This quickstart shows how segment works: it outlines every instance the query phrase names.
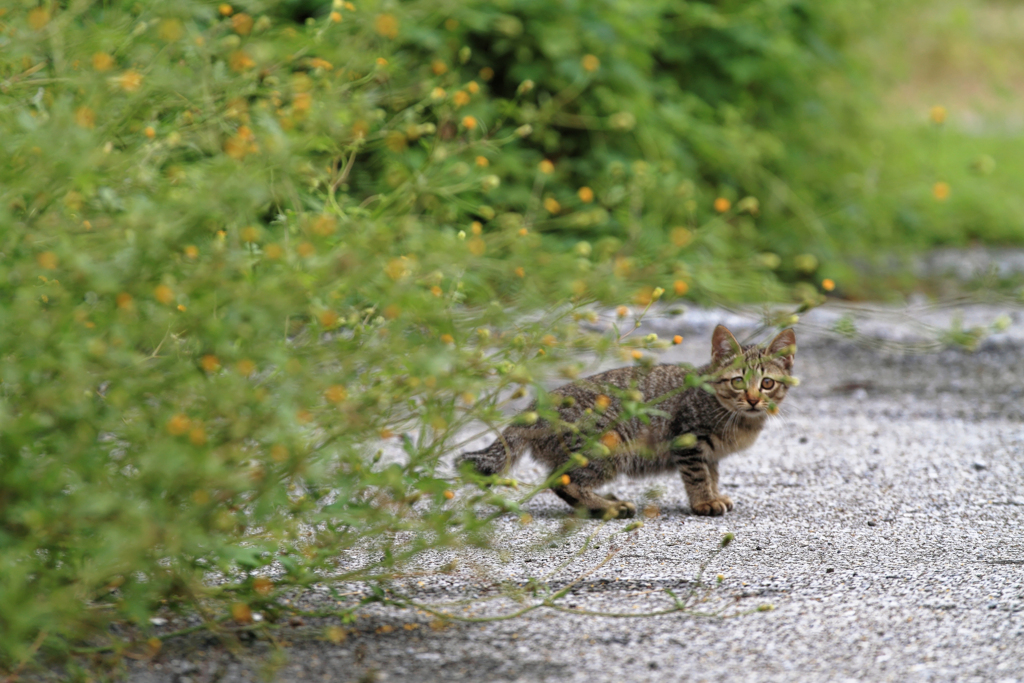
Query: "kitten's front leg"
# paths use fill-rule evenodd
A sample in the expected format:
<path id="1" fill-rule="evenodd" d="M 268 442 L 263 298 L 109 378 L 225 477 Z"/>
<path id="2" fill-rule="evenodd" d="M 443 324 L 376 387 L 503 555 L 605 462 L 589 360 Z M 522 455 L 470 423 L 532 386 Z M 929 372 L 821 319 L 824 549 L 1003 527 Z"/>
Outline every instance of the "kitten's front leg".
<path id="1" fill-rule="evenodd" d="M 694 513 L 701 515 L 718 516 L 735 507 L 729 497 L 719 493 L 717 485 L 718 478 L 717 463 L 710 461 L 705 461 L 701 453 L 695 453 L 686 457 L 681 457 L 678 461 L 679 472 L 684 483 L 691 507 Z"/>

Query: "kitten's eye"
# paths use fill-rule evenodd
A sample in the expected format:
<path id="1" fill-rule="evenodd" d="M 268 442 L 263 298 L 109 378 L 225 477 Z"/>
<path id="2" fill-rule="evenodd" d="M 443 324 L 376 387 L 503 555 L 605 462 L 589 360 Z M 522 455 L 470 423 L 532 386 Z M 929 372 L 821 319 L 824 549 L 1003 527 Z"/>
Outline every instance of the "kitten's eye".
<path id="1" fill-rule="evenodd" d="M 731 380 L 731 386 L 735 389 L 740 390 L 745 388 L 745 382 L 743 377 L 736 377 Z"/>
<path id="2" fill-rule="evenodd" d="M 761 385 L 763 389 L 768 390 L 772 389 L 775 384 L 775 380 L 768 378 L 763 378 Z"/>

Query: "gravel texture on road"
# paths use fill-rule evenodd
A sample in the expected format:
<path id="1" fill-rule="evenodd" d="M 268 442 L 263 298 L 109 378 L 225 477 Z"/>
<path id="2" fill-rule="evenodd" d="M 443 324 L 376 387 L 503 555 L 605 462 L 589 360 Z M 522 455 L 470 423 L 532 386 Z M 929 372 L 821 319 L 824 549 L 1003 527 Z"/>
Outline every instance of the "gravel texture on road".
<path id="1" fill-rule="evenodd" d="M 279 632 L 277 645 L 259 639 L 231 648 L 202 633 L 168 642 L 156 660 L 129 663 L 128 679 L 146 683 L 220 681 L 673 681 L 1024 681 L 1024 315 L 1017 309 L 975 307 L 963 316 L 984 323 L 1008 313 L 1009 328 L 981 343 L 977 351 L 948 350 L 929 354 L 905 354 L 874 341 L 913 341 L 925 325 L 946 326 L 954 311 L 921 311 L 919 326 L 903 311 L 817 310 L 798 327 L 797 387 L 789 393 L 782 417 L 773 421 L 752 448 L 722 462 L 722 484 L 737 506 L 721 518 L 693 516 L 678 477 L 615 482 L 606 490 L 646 505 L 652 514 L 637 531 L 623 532 L 629 521 L 587 521 L 567 535 L 568 508 L 548 491 L 526 504 L 530 524 L 510 515 L 500 520 L 494 550 L 428 553 L 417 564 L 423 575 L 397 586 L 421 603 L 436 605 L 475 596 L 473 604 L 445 607 L 462 615 L 508 614 L 535 599 L 526 590 L 518 603 L 514 593 L 535 579 L 557 591 L 578 579 L 560 605 L 573 609 L 634 614 L 673 607 L 667 589 L 682 598 L 692 593 L 702 562 L 708 565 L 691 611 L 641 618 L 579 615 L 543 608 L 509 621 L 443 624 L 420 611 L 369 606 L 340 644 L 322 638 L 331 620 L 309 620 Z M 739 334 L 754 327 L 752 315 L 694 310 L 681 317 L 663 313 L 640 331 L 686 335 L 685 343 L 664 354 L 663 361 L 705 362 L 712 324 L 723 320 Z M 859 318 L 865 336 L 856 344 L 824 332 L 846 314 Z M 544 473 L 526 458 L 514 474 L 524 481 L 539 481 Z M 323 604 L 327 596 L 313 591 L 296 599 L 304 604 Z M 717 552 L 725 533 L 736 535 L 729 547 Z"/>

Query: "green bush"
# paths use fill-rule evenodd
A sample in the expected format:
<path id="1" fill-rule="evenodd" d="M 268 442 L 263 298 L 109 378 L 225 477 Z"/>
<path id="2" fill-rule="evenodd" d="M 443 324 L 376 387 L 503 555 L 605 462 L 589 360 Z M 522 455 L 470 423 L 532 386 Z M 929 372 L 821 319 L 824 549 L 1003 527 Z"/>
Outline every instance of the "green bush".
<path id="1" fill-rule="evenodd" d="M 0 16 L 0 359 L 0 661 L 17 667 L 38 652 L 66 653 L 78 643 L 106 644 L 111 621 L 129 621 L 145 633 L 157 608 L 198 609 L 210 622 L 260 609 L 273 618 L 282 591 L 335 576 L 368 581 L 397 571 L 404 560 L 427 548 L 485 542 L 492 511 L 515 508 L 497 488 L 452 508 L 436 465 L 468 424 L 500 424 L 505 396 L 545 375 L 575 376 L 580 352 L 613 353 L 620 340 L 589 335 L 580 328 L 589 301 L 648 303 L 659 297 L 789 297 L 772 270 L 810 277 L 827 242 L 801 202 L 817 187 L 784 184 L 786 170 L 816 149 L 842 157 L 815 135 L 831 108 L 817 88 L 837 67 L 855 5 L 754 0 L 713 5 L 682 2 L 453 3 L 417 0 L 398 4 L 241 3 L 235 7 L 196 2 L 23 3 Z M 377 563 L 339 573 L 337 559 L 366 542 L 383 551 Z M 405 460 L 389 464 L 373 455 L 389 439 L 404 444 Z M 270 585 L 260 576 L 273 563 L 285 572 Z M 206 579 L 212 571 L 227 579 L 214 587 Z"/>

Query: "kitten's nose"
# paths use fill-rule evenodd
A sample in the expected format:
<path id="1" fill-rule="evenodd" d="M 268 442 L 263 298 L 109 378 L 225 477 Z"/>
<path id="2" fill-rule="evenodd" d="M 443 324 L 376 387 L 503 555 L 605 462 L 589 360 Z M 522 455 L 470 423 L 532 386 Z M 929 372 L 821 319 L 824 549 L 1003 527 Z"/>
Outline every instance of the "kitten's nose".
<path id="1" fill-rule="evenodd" d="M 756 389 L 746 389 L 746 398 L 748 402 L 751 406 L 755 406 L 759 401 L 761 397 L 759 393 Z"/>

